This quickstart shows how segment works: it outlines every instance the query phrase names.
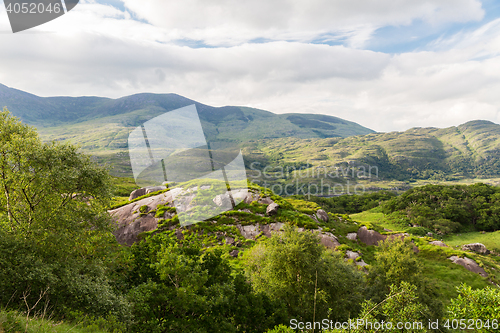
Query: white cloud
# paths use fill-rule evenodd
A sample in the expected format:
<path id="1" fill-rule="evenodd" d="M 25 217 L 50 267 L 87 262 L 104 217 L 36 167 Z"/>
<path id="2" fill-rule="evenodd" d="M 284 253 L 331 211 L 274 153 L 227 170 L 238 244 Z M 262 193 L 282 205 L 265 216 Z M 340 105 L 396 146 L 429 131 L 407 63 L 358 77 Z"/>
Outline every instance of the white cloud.
<path id="1" fill-rule="evenodd" d="M 479 20 L 485 15 L 479 0 L 421 0 L 417 1 L 397 0 L 365 0 L 361 1 L 343 0 L 243 0 L 238 1 L 224 0 L 191 0 L 175 1 L 153 0 L 123 0 L 127 8 L 155 26 L 162 27 L 181 38 L 200 40 L 212 45 L 232 45 L 258 38 L 298 40 L 310 40 L 324 33 L 337 32 L 343 38 L 352 36 L 353 40 L 352 44 L 357 47 L 377 28 L 389 25 L 407 25 L 417 19 L 437 25 L 452 22 L 464 22 L 472 20 Z"/>
<path id="2" fill-rule="evenodd" d="M 471 32 L 461 32 L 450 38 L 437 41 L 424 51 L 391 55 L 359 49 L 370 36 L 374 26 L 406 24 L 417 18 L 435 24 L 439 21 L 464 21 L 480 18 L 483 14 L 478 1 L 365 1 L 365 7 L 356 9 L 352 1 L 332 1 L 320 11 L 320 0 L 306 3 L 286 0 L 267 2 L 265 12 L 248 2 L 210 2 L 227 5 L 218 7 L 194 1 L 169 2 L 163 6 L 177 6 L 177 16 L 159 9 L 174 11 L 174 7 L 152 7 L 155 3 L 149 0 L 134 4 L 125 0 L 127 6 L 154 24 L 137 21 L 128 12 L 89 1 L 83 2 L 67 15 L 25 33 L 0 35 L 3 47 L 0 53 L 0 83 L 44 96 L 63 95 L 92 95 L 119 97 L 140 92 L 177 93 L 210 105 L 247 105 L 280 113 L 289 112 L 325 113 L 351 120 L 379 131 L 402 130 L 415 126 L 445 126 L 456 125 L 472 119 L 487 119 L 499 122 L 500 96 L 500 18 Z M 350 39 L 350 46 L 334 46 L 311 44 L 303 41 L 328 30 Z M 170 42 L 182 37 L 203 40 L 207 43 L 222 43 L 230 39 L 235 45 L 213 48 L 191 48 Z M 256 36 L 274 38 L 285 35 L 296 42 L 276 41 L 260 44 L 244 42 Z M 7 30 L 5 12 L 0 8 L 0 29 Z M 276 3 L 283 7 L 279 15 L 270 15 L 277 11 Z M 179 23 L 177 30 L 168 26 Z M 190 18 L 180 23 L 186 15 Z"/>

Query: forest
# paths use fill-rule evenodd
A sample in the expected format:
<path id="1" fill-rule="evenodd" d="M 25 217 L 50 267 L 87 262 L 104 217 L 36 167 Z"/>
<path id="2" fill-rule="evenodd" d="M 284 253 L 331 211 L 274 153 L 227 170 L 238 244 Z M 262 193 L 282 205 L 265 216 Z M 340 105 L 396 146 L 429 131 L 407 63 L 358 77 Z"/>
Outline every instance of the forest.
<path id="1" fill-rule="evenodd" d="M 489 279 L 447 262 L 447 255 L 465 256 L 459 249 L 428 246 L 431 234 L 438 238 L 464 232 L 493 233 L 500 229 L 500 189 L 489 185 L 431 185 L 415 188 L 398 196 L 389 192 L 332 198 L 282 198 L 261 187 L 249 184 L 253 190 L 279 204 L 281 210 L 274 216 L 264 216 L 266 206 L 256 202 L 239 206 L 242 211 L 230 211 L 209 221 L 179 229 L 174 217 L 165 228 L 143 233 L 140 240 L 131 246 L 119 245 L 113 234 L 117 224 L 108 212 L 116 195 L 118 180 L 110 176 L 107 170 L 73 145 L 55 142 L 43 143 L 35 129 L 22 123 L 5 109 L 0 115 L 0 332 L 246 332 L 377 332 L 377 327 L 335 325 L 346 322 L 395 323 L 413 323 L 411 327 L 393 328 L 397 332 L 451 332 L 472 329 L 477 332 L 496 332 L 500 315 L 500 290 L 497 286 L 500 261 L 496 252 L 474 259 L 483 261 Z M 362 227 L 383 232 L 383 225 L 356 219 L 357 214 L 372 214 L 401 227 L 406 237 L 388 237 L 373 247 L 346 237 Z M 284 228 L 268 237 L 259 235 L 250 240 L 237 235 L 231 245 L 224 236 L 235 232 L 234 218 L 244 225 L 282 223 Z M 334 233 L 340 244 L 334 250 L 323 245 L 319 231 Z M 464 277 L 444 286 L 439 274 L 446 271 L 462 273 Z M 356 265 L 361 260 L 345 258 L 354 251 L 361 254 L 366 266 Z M 329 218 L 320 222 L 319 209 L 325 210 Z M 231 256 L 229 250 L 239 249 L 241 255 Z"/>

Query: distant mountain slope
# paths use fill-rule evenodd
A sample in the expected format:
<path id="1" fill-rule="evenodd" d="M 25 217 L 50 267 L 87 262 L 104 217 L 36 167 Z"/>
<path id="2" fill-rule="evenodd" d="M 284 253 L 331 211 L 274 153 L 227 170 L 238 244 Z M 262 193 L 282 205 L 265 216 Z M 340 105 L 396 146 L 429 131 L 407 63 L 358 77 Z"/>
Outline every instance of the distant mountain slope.
<path id="1" fill-rule="evenodd" d="M 155 94 L 145 93 L 114 99 L 95 97 L 53 97 L 43 98 L 15 89 L 0 85 L 0 106 L 7 106 L 12 113 L 27 123 L 36 126 L 46 134 L 50 133 L 43 128 L 65 127 L 75 125 L 80 129 L 87 127 L 87 131 L 95 132 L 92 127 L 96 124 L 95 119 L 99 123 L 114 124 L 118 127 L 130 129 L 140 125 L 144 122 L 166 112 L 192 104 L 196 104 L 205 131 L 208 138 L 213 138 L 238 141 L 244 141 L 254 139 L 287 137 L 291 136 L 305 138 L 344 137 L 354 135 L 373 133 L 373 131 L 358 124 L 335 117 L 325 115 L 293 114 L 278 115 L 267 111 L 236 106 L 212 107 L 175 94 Z M 84 145 L 86 141 L 76 140 Z"/>
<path id="2" fill-rule="evenodd" d="M 379 133 L 343 138 L 312 139 L 285 138 L 253 142 L 245 145 L 245 156 L 251 161 L 259 161 L 261 165 L 310 165 L 315 167 L 352 166 L 377 166 L 380 178 L 405 180 L 412 179 L 451 179 L 455 177 L 468 177 L 500 175 L 500 125 L 487 121 L 478 121 L 466 122 L 460 126 L 441 129 L 435 128 L 415 128 L 402 132 Z"/>
<path id="3" fill-rule="evenodd" d="M 239 143 L 263 139 L 281 138 L 285 137 L 312 138 L 345 137 L 375 132 L 356 123 L 331 116 L 308 114 L 279 114 L 252 108 L 232 106 L 212 107 L 175 94 L 156 94 L 144 93 L 115 99 L 96 97 L 41 97 L 0 84 L 0 107 L 6 106 L 12 113 L 24 122 L 36 127 L 43 139 L 47 141 L 56 140 L 67 141 L 80 145 L 83 150 L 97 156 L 115 167 L 113 173 L 119 175 L 130 174 L 127 150 L 127 139 L 131 130 L 149 120 L 166 112 L 193 104 L 197 107 L 204 131 L 208 141 L 230 141 Z"/>

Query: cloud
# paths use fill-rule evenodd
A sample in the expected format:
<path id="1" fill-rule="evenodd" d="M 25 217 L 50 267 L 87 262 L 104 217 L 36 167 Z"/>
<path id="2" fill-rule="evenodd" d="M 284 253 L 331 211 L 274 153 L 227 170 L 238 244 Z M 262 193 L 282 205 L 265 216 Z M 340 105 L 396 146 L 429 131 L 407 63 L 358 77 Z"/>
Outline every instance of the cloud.
<path id="1" fill-rule="evenodd" d="M 437 25 L 439 21 L 465 21 L 480 18 L 483 14 L 479 2 L 466 0 L 450 1 L 365 1 L 365 7 L 357 10 L 351 1 L 331 1 L 320 11 L 320 1 L 298 2 L 283 0 L 267 3 L 265 13 L 251 3 L 243 1 L 236 5 L 218 0 L 219 8 L 192 0 L 156 6 L 153 0 L 144 1 L 144 8 L 125 0 L 128 11 L 91 1 L 84 1 L 68 14 L 26 33 L 0 35 L 4 47 L 0 53 L 0 83 L 43 96 L 66 95 L 74 96 L 91 95 L 118 97 L 141 92 L 176 93 L 214 106 L 241 105 L 256 107 L 280 113 L 297 112 L 332 114 L 380 131 L 403 130 L 415 126 L 450 126 L 474 119 L 486 119 L 499 122 L 500 58 L 500 18 L 471 31 L 462 31 L 451 37 L 439 39 L 418 51 L 392 55 L 360 49 L 375 26 L 405 24 L 418 19 Z M 307 42 L 321 30 L 323 34 L 350 39 L 346 45 L 320 45 Z M 182 38 L 200 39 L 205 43 L 234 42 L 222 47 L 187 47 L 177 43 Z M 264 43 L 248 42 L 256 37 L 272 37 Z M 277 3 L 283 6 L 278 16 L 269 14 L 278 11 Z M 4 20 L 0 20 L 0 29 L 8 29 Z M 180 24 L 180 20 L 190 13 L 190 19 Z M 175 18 L 167 9 L 180 13 Z M 168 28 L 178 21 L 178 28 Z M 0 8 L 0 19 L 6 12 Z M 148 21 L 137 20 L 136 15 Z"/>
<path id="2" fill-rule="evenodd" d="M 485 15 L 479 0 L 423 0 L 417 1 L 395 0 L 368 0 L 360 1 L 338 0 L 243 0 L 239 1 L 221 0 L 208 1 L 202 0 L 169 1 L 159 0 L 123 0 L 126 7 L 138 16 L 156 26 L 164 28 L 180 38 L 203 41 L 210 45 L 233 45 L 250 41 L 257 38 L 263 38 L 275 40 L 292 40 L 307 41 L 329 32 L 337 32 L 340 39 L 352 37 L 352 45 L 360 47 L 376 28 L 391 25 L 408 25 L 415 20 L 421 20 L 435 25 L 453 22 L 466 22 L 472 20 L 479 20 Z"/>

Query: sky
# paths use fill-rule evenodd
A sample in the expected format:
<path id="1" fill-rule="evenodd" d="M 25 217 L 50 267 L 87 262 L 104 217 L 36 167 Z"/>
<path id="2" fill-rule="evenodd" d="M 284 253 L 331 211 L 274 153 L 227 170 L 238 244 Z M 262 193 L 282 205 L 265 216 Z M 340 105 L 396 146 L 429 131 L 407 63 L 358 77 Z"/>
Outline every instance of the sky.
<path id="1" fill-rule="evenodd" d="M 449 127 L 480 118 L 500 123 L 500 1 L 494 0 L 195 0 L 82 0 L 73 10 L 57 19 L 32 29 L 12 34 L 4 4 L 0 4 L 0 83 L 41 96 L 99 96 L 115 98 L 142 92 L 175 93 L 212 106 L 236 105 L 254 107 L 278 113 L 320 113 L 347 119 L 380 132 L 400 131 L 415 127 Z"/>

